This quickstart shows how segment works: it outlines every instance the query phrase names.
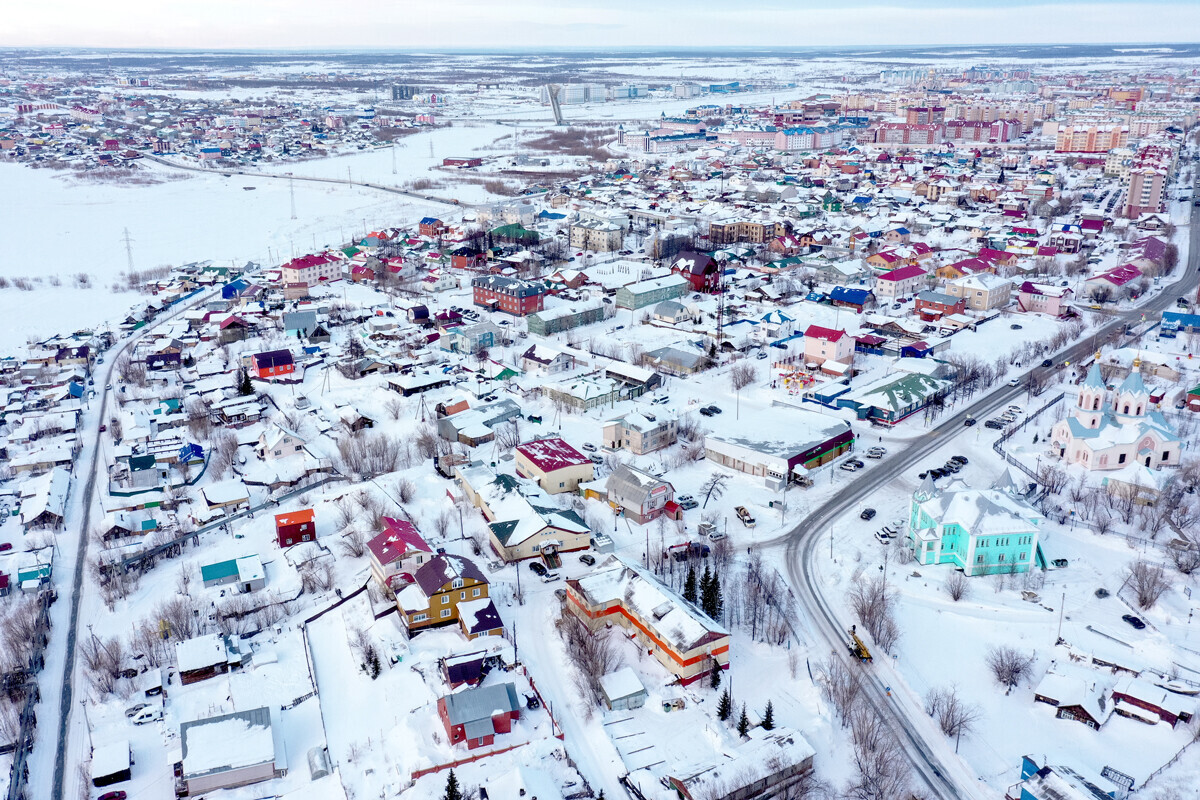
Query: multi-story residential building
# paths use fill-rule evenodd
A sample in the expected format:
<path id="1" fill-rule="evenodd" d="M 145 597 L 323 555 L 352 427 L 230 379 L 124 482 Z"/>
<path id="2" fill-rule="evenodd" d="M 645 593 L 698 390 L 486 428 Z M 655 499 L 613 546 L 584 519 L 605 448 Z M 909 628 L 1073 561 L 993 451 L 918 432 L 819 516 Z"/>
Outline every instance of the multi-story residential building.
<path id="1" fill-rule="evenodd" d="M 913 294 L 924 282 L 927 272 L 917 265 L 910 265 L 891 270 L 879 275 L 873 288 L 873 292 L 880 303 L 891 303 L 897 298 Z"/>
<path id="2" fill-rule="evenodd" d="M 496 275 L 487 275 L 474 278 L 472 282 L 474 304 L 482 307 L 495 309 L 519 316 L 525 316 L 543 310 L 545 287 L 541 282 L 531 281 Z"/>
<path id="3" fill-rule="evenodd" d="M 570 226 L 569 233 L 570 245 L 572 249 L 583 250 L 589 250 L 595 252 L 610 252 L 620 250 L 623 244 L 624 230 L 620 225 L 605 221 L 587 220 L 574 223 Z"/>
<path id="4" fill-rule="evenodd" d="M 915 302 L 915 311 L 922 320 L 931 322 L 939 319 L 944 316 L 962 313 L 966 307 L 966 302 L 964 298 L 956 297 L 943 293 L 929 290 L 918 293 Z"/>
<path id="5" fill-rule="evenodd" d="M 672 300 L 682 296 L 686 292 L 690 290 L 691 284 L 689 280 L 681 275 L 675 274 L 626 285 L 618 289 L 615 296 L 615 304 L 619 308 L 636 310 L 668 300 Z"/>
<path id="6" fill-rule="evenodd" d="M 977 273 L 948 282 L 945 288 L 948 295 L 966 300 L 967 308 L 978 311 L 1002 308 L 1010 303 L 1012 283 L 1008 279 L 989 273 Z"/>
<path id="7" fill-rule="evenodd" d="M 681 515 L 679 507 L 674 502 L 674 489 L 672 483 L 626 464 L 620 464 L 607 479 L 605 489 L 609 503 L 627 517 L 640 525 L 664 515 L 678 519 Z"/>
<path id="8" fill-rule="evenodd" d="M 643 455 L 667 447 L 677 440 L 678 421 L 674 413 L 668 411 L 650 412 L 632 411 L 607 421 L 603 429 L 603 445 L 609 449 L 625 449 L 637 455 Z"/>
<path id="9" fill-rule="evenodd" d="M 989 142 L 1008 142 L 1016 138 L 1020 133 L 1020 123 L 1015 120 L 976 121 L 956 119 L 948 121 L 945 125 L 945 139 L 953 141 Z"/>
<path id="10" fill-rule="evenodd" d="M 368 542 L 372 575 L 380 586 L 396 590 L 413 582 L 415 573 L 435 554 L 411 522 L 385 516 L 381 520 L 384 527 L 382 531 Z"/>
<path id="11" fill-rule="evenodd" d="M 1018 291 L 1017 306 L 1019 310 L 1032 313 L 1041 313 L 1060 318 L 1070 314 L 1071 308 L 1068 302 L 1073 295 L 1073 290 L 1068 287 L 1046 284 L 1042 284 L 1024 281 Z"/>
<path id="12" fill-rule="evenodd" d="M 709 226 L 709 241 L 714 248 L 728 244 L 743 243 L 762 244 L 770 241 L 776 237 L 784 235 L 787 231 L 782 222 L 759 221 L 742 219 L 711 222 Z"/>
<path id="13" fill-rule="evenodd" d="M 595 374 L 590 374 L 573 377 L 553 383 L 543 385 L 542 390 L 546 397 L 554 403 L 580 411 L 611 405 L 621 399 L 621 388 L 618 382 L 612 379 Z"/>
<path id="14" fill-rule="evenodd" d="M 944 125 L 931 123 L 923 124 L 897 123 L 884 122 L 880 124 L 876 131 L 876 143 L 883 144 L 932 145 L 941 144 L 944 130 Z"/>
<path id="15" fill-rule="evenodd" d="M 529 315 L 527 319 L 527 329 L 530 334 L 545 336 L 569 330 L 608 318 L 613 314 L 613 306 L 611 302 L 596 301 L 589 304 L 575 304 L 568 306 L 558 306 Z"/>
<path id="16" fill-rule="evenodd" d="M 620 626 L 684 685 L 703 679 L 716 667 L 727 669 L 729 661 L 730 633 L 640 568 L 618 560 L 581 578 L 566 581 L 567 608 L 594 631 L 612 623 Z"/>
<path id="17" fill-rule="evenodd" d="M 1024 573 L 1040 562 L 1039 531 L 1046 518 L 1013 492 L 997 488 L 982 490 L 938 490 L 928 476 L 913 496 L 910 509 L 908 541 L 916 562 L 923 565 L 951 564 L 969 576 L 1005 573 Z"/>
<path id="18" fill-rule="evenodd" d="M 321 253 L 308 255 L 293 259 L 281 266 L 281 282 L 285 284 L 295 284 L 302 283 L 310 285 L 340 279 L 342 275 L 342 263 L 344 259 L 332 253 Z"/>
<path id="19" fill-rule="evenodd" d="M 910 106 L 905 109 L 906 113 L 906 123 L 910 125 L 916 125 L 939 124 L 945 122 L 946 107 L 938 106 Z"/>
<path id="20" fill-rule="evenodd" d="M 1112 149 L 1125 147 L 1128 143 L 1129 135 L 1128 127 L 1117 125 L 1092 125 L 1087 127 L 1071 125 L 1058 126 L 1056 137 L 1055 152 L 1075 152 L 1104 153 Z"/>
<path id="21" fill-rule="evenodd" d="M 852 361 L 854 356 L 854 339 L 843 330 L 835 330 L 811 324 L 804 333 L 804 358 L 806 363 L 821 365 L 828 361 L 834 361 L 848 366 Z"/>

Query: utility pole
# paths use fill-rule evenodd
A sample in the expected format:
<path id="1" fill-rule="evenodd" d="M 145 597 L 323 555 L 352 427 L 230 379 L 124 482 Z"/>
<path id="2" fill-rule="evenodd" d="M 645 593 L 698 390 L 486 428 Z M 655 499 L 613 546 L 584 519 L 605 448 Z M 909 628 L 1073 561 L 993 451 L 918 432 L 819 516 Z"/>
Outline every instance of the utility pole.
<path id="1" fill-rule="evenodd" d="M 134 270 L 134 265 L 132 251 L 132 239 L 128 228 L 126 227 L 123 232 L 123 239 L 125 246 L 127 257 L 127 268 L 131 274 Z"/>
<path id="2" fill-rule="evenodd" d="M 392 173 L 393 175 L 397 174 L 396 153 L 395 141 L 393 138 L 392 143 L 391 151 L 392 163 Z"/>
<path id="3" fill-rule="evenodd" d="M 1065 604 L 1065 589 L 1062 594 L 1062 599 L 1060 605 L 1060 614 L 1056 639 L 1056 644 L 1062 641 L 1061 636 L 1061 629 Z"/>

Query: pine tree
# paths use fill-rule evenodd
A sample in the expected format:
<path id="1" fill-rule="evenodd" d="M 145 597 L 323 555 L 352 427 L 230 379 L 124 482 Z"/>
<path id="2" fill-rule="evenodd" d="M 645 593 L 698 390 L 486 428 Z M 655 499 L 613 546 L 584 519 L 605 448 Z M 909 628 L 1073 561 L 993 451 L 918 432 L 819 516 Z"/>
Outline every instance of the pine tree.
<path id="1" fill-rule="evenodd" d="M 714 620 L 718 620 L 723 610 L 723 601 L 719 578 L 714 572 L 708 581 L 702 581 L 701 600 L 701 607 L 704 613 Z"/>
<path id="2" fill-rule="evenodd" d="M 741 714 L 737 726 L 737 730 L 740 736 L 746 737 L 750 727 L 750 723 L 746 711 L 745 704 L 743 704 Z"/>
<path id="3" fill-rule="evenodd" d="M 244 367 L 240 372 L 240 377 L 238 389 L 240 395 L 245 396 L 253 395 L 254 391 L 250 376 L 247 370 Z"/>
<path id="4" fill-rule="evenodd" d="M 768 731 L 773 730 L 774 726 L 773 715 L 773 703 L 769 700 L 765 709 L 761 725 L 763 729 Z"/>
<path id="5" fill-rule="evenodd" d="M 721 682 L 721 669 L 720 665 L 714 663 L 710 676 L 710 684 L 711 688 L 715 689 L 719 687 Z"/>
<path id="6" fill-rule="evenodd" d="M 717 710 L 718 716 L 721 721 L 726 721 L 731 717 L 732 711 L 732 700 L 728 688 L 723 693 L 719 701 Z"/>
<path id="7" fill-rule="evenodd" d="M 697 602 L 697 580 L 694 567 L 689 567 L 683 590 L 683 598 L 688 601 L 693 603 Z"/>
<path id="8" fill-rule="evenodd" d="M 446 791 L 443 800 L 462 800 L 462 795 L 455 775 L 453 769 L 450 769 L 446 786 Z"/>

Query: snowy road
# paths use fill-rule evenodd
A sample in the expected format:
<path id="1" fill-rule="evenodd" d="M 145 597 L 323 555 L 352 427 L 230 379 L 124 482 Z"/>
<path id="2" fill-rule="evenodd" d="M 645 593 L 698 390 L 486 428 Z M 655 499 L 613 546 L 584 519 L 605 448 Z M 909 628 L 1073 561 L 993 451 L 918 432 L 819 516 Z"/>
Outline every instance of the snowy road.
<path id="1" fill-rule="evenodd" d="M 830 598 L 822 593 L 824 583 L 815 567 L 821 535 L 834 521 L 855 511 L 856 505 L 962 432 L 967 416 L 980 418 L 1018 399 L 1026 389 L 1004 385 L 961 410 L 850 485 L 846 490 L 824 503 L 782 537 L 760 544 L 759 548 L 785 543 L 787 575 L 815 630 L 834 651 L 844 647 L 850 622 L 841 618 Z M 918 775 L 936 797 L 957 800 L 981 797 L 982 786 L 962 759 L 955 755 L 949 743 L 923 711 L 920 697 L 913 692 L 885 659 L 876 659 L 866 671 L 866 696 L 903 745 Z M 1097 340 L 1104 341 L 1120 332 L 1127 322 L 1158 313 L 1174 304 L 1176 296 L 1193 295 L 1200 280 L 1200 208 L 1192 208 L 1188 260 L 1181 278 L 1136 309 L 1124 311 L 1096 331 L 1096 335 L 1060 351 L 1054 360 L 1078 363 L 1095 350 Z"/>

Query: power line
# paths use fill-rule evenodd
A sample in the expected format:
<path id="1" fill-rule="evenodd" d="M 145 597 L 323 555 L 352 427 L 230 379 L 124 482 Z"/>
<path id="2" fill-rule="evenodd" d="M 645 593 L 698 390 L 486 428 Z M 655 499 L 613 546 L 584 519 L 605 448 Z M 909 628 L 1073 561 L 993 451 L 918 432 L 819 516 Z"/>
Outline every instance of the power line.
<path id="1" fill-rule="evenodd" d="M 125 246 L 127 257 L 127 268 L 130 273 L 134 272 L 134 267 L 132 251 L 132 239 L 128 228 L 126 227 L 123 232 L 123 239 Z"/>
<path id="2" fill-rule="evenodd" d="M 295 220 L 297 217 L 294 190 L 294 181 L 293 176 L 289 172 L 289 187 L 290 201 L 291 219 Z"/>

